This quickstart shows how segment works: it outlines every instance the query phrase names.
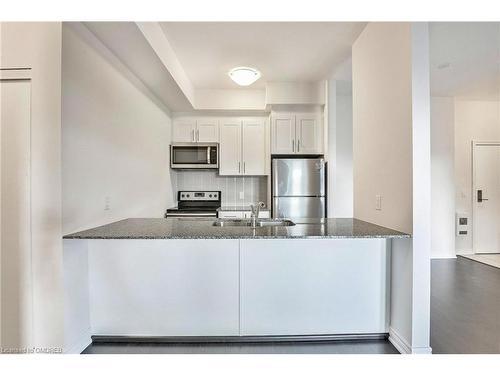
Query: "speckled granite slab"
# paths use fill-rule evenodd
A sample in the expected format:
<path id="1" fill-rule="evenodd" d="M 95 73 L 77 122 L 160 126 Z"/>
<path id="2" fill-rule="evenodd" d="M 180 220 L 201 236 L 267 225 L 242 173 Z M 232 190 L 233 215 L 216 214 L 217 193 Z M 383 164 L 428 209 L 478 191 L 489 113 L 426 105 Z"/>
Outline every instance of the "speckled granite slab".
<path id="1" fill-rule="evenodd" d="M 212 225 L 215 219 L 207 218 L 131 218 L 64 236 L 65 239 L 257 239 L 324 238 L 410 238 L 410 235 L 360 220 L 348 218 L 343 219 L 292 219 L 297 225 L 288 227 L 264 227 L 255 229 L 247 227 L 217 227 Z"/>

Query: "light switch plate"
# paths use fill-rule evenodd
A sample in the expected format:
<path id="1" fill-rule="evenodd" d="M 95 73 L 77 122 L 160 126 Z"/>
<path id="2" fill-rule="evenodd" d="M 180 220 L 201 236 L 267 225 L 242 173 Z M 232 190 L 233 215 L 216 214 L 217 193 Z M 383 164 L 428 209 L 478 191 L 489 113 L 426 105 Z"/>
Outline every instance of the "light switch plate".
<path id="1" fill-rule="evenodd" d="M 239 193 L 239 199 L 242 200 L 244 199 L 244 193 L 245 192 L 241 191 Z"/>
<path id="2" fill-rule="evenodd" d="M 376 195 L 376 204 L 375 209 L 378 210 L 382 210 L 382 196 L 380 195 Z"/>

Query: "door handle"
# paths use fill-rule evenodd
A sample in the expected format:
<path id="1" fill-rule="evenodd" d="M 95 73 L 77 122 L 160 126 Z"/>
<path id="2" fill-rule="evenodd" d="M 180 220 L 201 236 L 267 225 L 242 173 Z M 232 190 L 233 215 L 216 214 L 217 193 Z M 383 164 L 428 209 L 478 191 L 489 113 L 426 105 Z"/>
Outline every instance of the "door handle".
<path id="1" fill-rule="evenodd" d="M 246 162 L 243 162 L 243 172 L 245 175 L 246 171 Z"/>
<path id="2" fill-rule="evenodd" d="M 199 130 L 197 130 L 197 137 L 196 139 L 199 143 Z"/>
<path id="3" fill-rule="evenodd" d="M 297 143 L 297 152 L 300 152 L 300 140 L 298 140 Z"/>
<path id="4" fill-rule="evenodd" d="M 295 152 L 295 142 L 296 141 L 292 140 L 292 152 Z"/>
<path id="5" fill-rule="evenodd" d="M 193 128 L 192 133 L 192 140 L 194 143 L 195 139 L 195 131 Z"/>
<path id="6" fill-rule="evenodd" d="M 241 172 L 241 162 L 238 162 L 238 174 L 242 173 Z"/>
<path id="7" fill-rule="evenodd" d="M 483 198 L 483 190 L 481 189 L 482 190 L 477 190 L 477 202 L 481 202 L 486 201 L 489 199 Z"/>

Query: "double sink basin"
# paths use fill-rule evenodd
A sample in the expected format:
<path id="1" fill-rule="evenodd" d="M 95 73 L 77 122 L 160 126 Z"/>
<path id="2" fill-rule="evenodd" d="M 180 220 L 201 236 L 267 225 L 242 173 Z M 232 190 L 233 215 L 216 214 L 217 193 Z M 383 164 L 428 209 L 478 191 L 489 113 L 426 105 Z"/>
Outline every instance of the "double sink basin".
<path id="1" fill-rule="evenodd" d="M 254 226 L 251 219 L 220 219 L 213 222 L 213 226 L 224 227 L 248 227 L 252 228 L 269 227 L 284 227 L 293 226 L 296 224 L 292 221 L 287 219 L 258 219 Z"/>

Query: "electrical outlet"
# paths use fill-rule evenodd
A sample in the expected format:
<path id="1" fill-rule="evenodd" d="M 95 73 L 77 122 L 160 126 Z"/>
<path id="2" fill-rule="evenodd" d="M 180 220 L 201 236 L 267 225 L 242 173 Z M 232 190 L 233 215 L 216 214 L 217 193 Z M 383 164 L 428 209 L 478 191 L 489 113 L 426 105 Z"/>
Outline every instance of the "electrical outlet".
<path id="1" fill-rule="evenodd" d="M 245 192 L 241 191 L 239 193 L 239 199 L 242 200 L 244 199 L 244 193 Z"/>
<path id="2" fill-rule="evenodd" d="M 376 202 L 375 209 L 378 210 L 382 210 L 382 196 L 380 195 L 376 195 Z"/>
<path id="3" fill-rule="evenodd" d="M 104 210 L 108 210 L 112 209 L 110 207 L 110 198 L 111 197 L 107 196 L 104 199 Z"/>

